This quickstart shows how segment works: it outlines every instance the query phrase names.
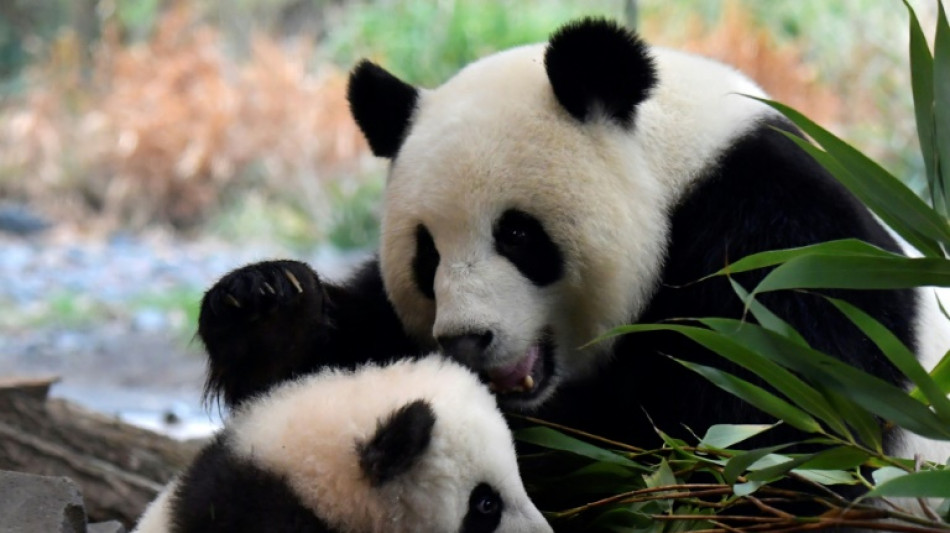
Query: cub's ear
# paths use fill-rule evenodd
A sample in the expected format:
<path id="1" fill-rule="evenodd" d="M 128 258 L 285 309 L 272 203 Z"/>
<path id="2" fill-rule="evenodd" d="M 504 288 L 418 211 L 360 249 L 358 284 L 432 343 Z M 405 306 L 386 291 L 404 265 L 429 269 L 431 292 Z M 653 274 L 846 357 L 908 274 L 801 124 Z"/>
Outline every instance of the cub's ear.
<path id="1" fill-rule="evenodd" d="M 409 470 L 415 462 L 426 450 L 431 440 L 432 432 L 436 419 L 435 414 L 429 403 L 423 400 L 417 400 L 402 407 L 393 412 L 384 420 L 379 421 L 375 435 L 369 441 L 357 444 L 360 467 L 373 486 L 381 485 Z"/>
<path id="2" fill-rule="evenodd" d="M 599 115 L 614 121 L 627 128 L 633 125 L 636 106 L 648 97 L 657 80 L 656 70 L 647 46 L 633 33 L 613 22 L 602 19 L 587 18 L 564 25 L 551 36 L 545 55 L 545 65 L 547 74 L 557 100 L 574 117 L 583 122 Z"/>
<path id="3" fill-rule="evenodd" d="M 380 157 L 393 158 L 398 151 L 408 131 L 418 98 L 418 89 L 400 80 L 379 66 L 367 60 L 362 60 L 350 74 L 348 88 L 348 99 L 353 117 L 365 136 L 374 154 Z"/>

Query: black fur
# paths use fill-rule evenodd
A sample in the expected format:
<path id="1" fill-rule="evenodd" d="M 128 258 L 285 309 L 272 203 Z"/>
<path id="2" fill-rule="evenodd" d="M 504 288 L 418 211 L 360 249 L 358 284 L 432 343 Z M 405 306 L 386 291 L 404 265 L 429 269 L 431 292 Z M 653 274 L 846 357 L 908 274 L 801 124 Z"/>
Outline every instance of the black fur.
<path id="1" fill-rule="evenodd" d="M 361 468 L 373 486 L 379 486 L 409 470 L 427 449 L 431 440 L 433 428 L 436 420 L 435 414 L 430 404 L 423 400 L 418 400 L 405 405 L 392 413 L 385 420 L 381 420 L 373 437 L 367 442 L 358 444 L 359 462 Z"/>
<path id="2" fill-rule="evenodd" d="M 486 483 L 479 483 L 470 494 L 467 513 L 463 521 L 460 533 L 489 533 L 495 531 L 500 523 L 502 514 L 504 510 L 504 502 L 498 492 L 490 485 Z"/>
<path id="3" fill-rule="evenodd" d="M 590 119 L 592 113 L 603 113 L 624 127 L 632 127 L 636 106 L 646 98 L 657 82 L 656 68 L 646 46 L 636 35 L 617 24 L 606 20 L 589 18 L 565 25 L 552 35 L 545 56 L 545 67 L 555 95 L 559 102 L 573 117 L 582 122 Z"/>
<path id="4" fill-rule="evenodd" d="M 671 235 L 660 286 L 644 313 L 630 321 L 653 322 L 672 318 L 714 316 L 741 318 L 742 307 L 725 278 L 689 284 L 750 253 L 854 237 L 897 252 L 898 246 L 864 207 L 818 164 L 772 127 L 794 130 L 784 119 L 760 124 L 726 152 L 671 213 Z M 230 403 L 238 398 L 227 390 L 258 390 L 296 374 L 329 365 L 353 366 L 355 358 L 377 360 L 404 356 L 419 349 L 405 334 L 383 291 L 378 262 L 371 262 L 344 286 L 323 286 L 328 302 L 323 316 L 317 317 L 301 305 L 282 307 L 253 328 L 223 312 L 207 323 L 203 306 L 201 334 L 211 353 L 212 376 L 228 376 L 208 382 L 212 390 L 222 390 Z M 688 437 L 683 425 L 701 433 L 710 422 L 765 422 L 771 418 L 667 359 L 665 354 L 722 367 L 721 359 L 673 333 L 628 336 L 618 341 L 608 367 L 586 382 L 567 385 L 539 412 L 540 417 L 643 446 L 657 438 L 640 406 L 668 433 Z M 560 29 L 551 39 L 545 62 L 558 99 L 577 119 L 585 118 L 593 105 L 604 107 L 616 120 L 630 122 L 633 110 L 655 83 L 655 70 L 643 44 L 623 29 L 605 21 L 587 20 Z M 818 296 L 791 291 L 763 295 L 762 302 L 798 329 L 813 346 L 896 384 L 902 378 L 867 338 Z M 908 290 L 826 292 L 857 305 L 885 325 L 912 348 L 917 305 L 915 293 Z M 509 243 L 497 248 L 538 285 L 557 277 L 541 269 L 559 264 L 553 253 L 536 268 L 517 258 Z M 782 427 L 765 435 L 762 444 L 788 441 L 792 428 Z M 748 289 L 764 275 L 763 271 L 736 276 Z M 633 422 L 616 424 L 615 407 L 623 405 Z M 257 359 L 244 355 L 243 346 L 255 343 L 270 351 L 254 351 Z M 206 334 L 226 330 L 232 337 Z M 509 226 L 504 216 L 496 228 Z M 631 208 L 635 208 L 638 198 L 629 198 Z M 358 71 L 377 72 L 364 65 Z M 377 74 L 354 75 L 355 80 Z"/>
<path id="5" fill-rule="evenodd" d="M 778 120 L 762 124 L 738 141 L 697 184 L 671 215 L 672 229 L 660 287 L 641 317 L 631 317 L 631 321 L 654 322 L 673 318 L 715 316 L 738 318 L 743 315 L 741 304 L 726 280 L 718 277 L 696 285 L 690 283 L 747 254 L 843 238 L 857 238 L 897 252 L 897 244 L 851 194 L 773 126 L 791 130 L 792 126 Z M 689 439 L 685 426 L 701 434 L 711 422 L 771 422 L 771 417 L 718 389 L 700 377 L 668 360 L 664 354 L 721 367 L 723 360 L 675 334 L 638 334 L 619 339 L 609 365 L 589 381 L 566 385 L 538 412 L 539 417 L 644 447 L 657 439 L 647 414 L 668 433 Z M 271 349 L 252 364 L 241 361 L 241 343 L 267 344 L 253 330 L 230 321 L 227 316 L 217 316 L 218 330 L 227 329 L 241 338 L 218 346 L 202 333 L 211 354 L 212 375 L 223 371 L 234 383 L 253 382 L 259 390 L 297 374 L 328 366 L 354 366 L 357 358 L 379 361 L 403 356 L 419 349 L 404 332 L 384 293 L 377 262 L 373 260 L 343 286 L 324 286 L 330 300 L 325 321 L 334 324 L 326 335 L 313 335 L 312 329 L 323 325 L 302 313 L 275 313 L 286 318 L 268 319 Z M 762 302 L 800 331 L 813 346 L 896 384 L 901 378 L 873 344 L 819 297 L 792 290 L 762 295 Z M 916 295 L 908 290 L 826 292 L 859 306 L 885 325 L 913 350 L 912 326 L 916 320 Z M 788 426 L 766 433 L 757 444 L 785 442 L 796 436 Z M 756 272 L 736 277 L 748 289 L 765 273 Z M 615 406 L 625 406 L 630 423 L 616 424 Z M 228 397 L 233 383 L 221 379 L 213 384 Z M 308 342 L 291 346 L 281 339 L 298 336 Z"/>
<path id="6" fill-rule="evenodd" d="M 391 305 L 385 297 L 377 260 L 373 259 L 356 272 L 347 283 L 340 285 L 322 283 L 309 266 L 297 261 L 268 261 L 245 266 L 223 277 L 203 297 L 199 319 L 199 335 L 209 355 L 205 394 L 207 399 L 223 399 L 227 406 L 232 407 L 280 382 L 327 367 L 353 368 L 366 361 L 386 362 L 396 358 L 422 354 L 417 344 L 408 338 Z M 293 275 L 303 291 L 299 292 L 287 272 Z"/>
<path id="7" fill-rule="evenodd" d="M 348 99 L 353 117 L 364 134 L 374 154 L 380 157 L 394 158 L 408 132 L 418 98 L 418 89 L 400 80 L 381 67 L 367 60 L 362 60 L 350 75 L 348 89 Z"/>
<path id="8" fill-rule="evenodd" d="M 660 289 L 638 321 L 648 323 L 674 318 L 715 316 L 741 318 L 742 305 L 725 278 L 716 278 L 695 285 L 690 283 L 750 253 L 855 237 L 896 252 L 899 246 L 851 194 L 773 126 L 791 131 L 794 127 L 778 120 L 762 124 L 735 145 L 672 213 L 672 232 Z M 666 433 L 690 440 L 687 426 L 701 435 L 710 423 L 768 423 L 773 419 L 668 359 L 664 354 L 735 371 L 720 358 L 675 333 L 630 335 L 619 340 L 611 364 L 589 381 L 565 387 L 537 416 L 645 447 L 658 441 L 647 415 Z M 761 296 L 761 301 L 798 330 L 812 346 L 894 383 L 900 382 L 899 374 L 860 331 L 819 296 L 786 290 Z M 912 326 L 916 316 L 916 294 L 908 290 L 825 292 L 851 302 L 878 319 L 913 349 Z M 765 434 L 755 445 L 775 444 L 799 437 L 790 426 L 782 426 Z M 735 277 L 748 289 L 765 275 L 762 271 Z M 625 405 L 625 424 L 617 424 L 615 410 L 606 407 Z"/>
<path id="9" fill-rule="evenodd" d="M 421 224 L 416 227 L 416 252 L 412 262 L 412 270 L 414 282 L 422 294 L 431 300 L 435 300 L 434 284 L 434 280 L 440 257 L 433 240 L 432 236 L 424 225 Z"/>
<path id="10" fill-rule="evenodd" d="M 333 533 L 339 530 L 332 528 L 303 505 L 284 479 L 232 454 L 227 445 L 227 433 L 219 435 L 209 446 L 205 447 L 179 481 L 178 487 L 171 499 L 172 533 L 242 533 L 285 532 L 304 533 Z"/>
<path id="11" fill-rule="evenodd" d="M 504 212 L 496 223 L 493 229 L 494 247 L 498 253 L 512 262 L 525 277 L 537 286 L 546 286 L 560 279 L 563 274 L 564 261 L 560 250 L 547 233 L 538 219 L 520 210 L 511 209 Z"/>

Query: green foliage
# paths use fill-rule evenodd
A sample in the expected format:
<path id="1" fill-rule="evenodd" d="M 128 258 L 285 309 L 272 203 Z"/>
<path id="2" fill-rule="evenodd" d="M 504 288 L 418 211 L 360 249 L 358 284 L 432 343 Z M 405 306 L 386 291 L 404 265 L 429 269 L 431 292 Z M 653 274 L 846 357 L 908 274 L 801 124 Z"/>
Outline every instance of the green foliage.
<path id="1" fill-rule="evenodd" d="M 688 323 L 637 324 L 619 327 L 604 337 L 662 330 L 680 334 L 764 381 L 766 389 L 715 367 L 676 360 L 721 388 L 808 435 L 808 440 L 755 449 L 742 449 L 743 442 L 772 428 L 768 425 L 714 425 L 695 444 L 672 439 L 657 430 L 665 442 L 661 449 L 646 450 L 585 435 L 570 440 L 551 429 L 521 431 L 516 437 L 546 449 L 545 466 L 556 456 L 572 466 L 552 479 L 536 482 L 537 457 L 524 457 L 526 477 L 539 502 L 553 501 L 549 515 L 556 528 L 573 531 L 798 531 L 846 526 L 901 531 L 934 531 L 950 529 L 950 468 L 915 458 L 890 457 L 884 453 L 881 421 L 933 439 L 950 441 L 950 353 L 928 373 L 907 346 L 881 324 L 847 301 L 821 296 L 862 331 L 915 388 L 910 393 L 811 348 L 802 336 L 758 301 L 756 295 L 777 290 L 847 289 L 868 290 L 933 286 L 950 287 L 950 226 L 947 221 L 950 185 L 950 30 L 941 5 L 933 56 L 915 17 L 911 12 L 911 58 L 916 113 L 933 208 L 916 196 L 903 183 L 871 159 L 794 110 L 775 102 L 765 102 L 782 112 L 816 142 L 815 146 L 797 137 L 792 138 L 906 240 L 920 250 L 923 257 L 907 258 L 852 239 L 768 252 L 742 258 L 711 276 L 726 276 L 755 321 L 700 317 Z M 818 503 L 824 512 L 814 516 L 793 516 L 777 508 L 800 499 Z M 730 277 L 735 274 L 764 268 L 772 269 L 757 285 L 747 290 Z M 850 502 L 828 488 L 844 484 L 869 488 L 865 497 Z M 552 485 L 571 488 L 576 497 L 551 498 Z M 869 497 L 916 498 L 920 500 L 891 500 L 888 506 L 870 504 Z M 806 444 L 811 453 L 782 453 Z M 924 506 L 924 516 L 913 512 L 916 505 Z M 790 480 L 798 484 L 778 486 L 776 482 Z"/>
<path id="2" fill-rule="evenodd" d="M 395 1 L 355 2 L 348 7 L 347 16 L 329 30 L 326 42 L 337 63 L 350 66 L 361 57 L 368 57 L 385 64 L 387 68 L 415 84 L 433 86 L 443 82 L 463 66 L 494 51 L 518 45 L 544 41 L 552 29 L 576 17 L 588 15 L 602 15 L 622 19 L 622 3 L 603 1 L 577 3 L 561 0 L 543 2 L 539 0 L 511 1 L 448 0 L 439 2 L 399 2 Z"/>
<path id="3" fill-rule="evenodd" d="M 346 183 L 335 182 L 330 184 L 328 191 L 334 214 L 328 236 L 329 242 L 340 250 L 369 248 L 379 242 L 380 216 L 379 207 L 382 203 L 383 187 L 383 179 L 360 182 L 348 187 Z"/>

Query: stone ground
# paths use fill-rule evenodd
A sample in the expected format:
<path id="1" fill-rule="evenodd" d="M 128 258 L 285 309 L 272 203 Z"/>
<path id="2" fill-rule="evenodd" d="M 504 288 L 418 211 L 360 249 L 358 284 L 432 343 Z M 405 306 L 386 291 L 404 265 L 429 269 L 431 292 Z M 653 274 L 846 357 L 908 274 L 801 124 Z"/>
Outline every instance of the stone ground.
<path id="1" fill-rule="evenodd" d="M 246 263 L 270 258 L 289 257 L 310 261 L 327 279 L 338 279 L 366 253 L 342 254 L 325 249 L 305 255 L 267 244 L 226 243 L 209 238 L 183 240 L 161 232 L 138 235 L 118 234 L 107 238 L 86 236 L 76 230 L 53 228 L 39 234 L 18 236 L 0 233 L 0 376 L 60 376 L 61 380 L 52 390 L 51 395 L 71 399 L 88 407 L 182 438 L 208 434 L 218 423 L 216 409 L 206 409 L 199 403 L 204 361 L 200 343 L 194 339 L 194 310 L 203 291 L 223 274 Z"/>

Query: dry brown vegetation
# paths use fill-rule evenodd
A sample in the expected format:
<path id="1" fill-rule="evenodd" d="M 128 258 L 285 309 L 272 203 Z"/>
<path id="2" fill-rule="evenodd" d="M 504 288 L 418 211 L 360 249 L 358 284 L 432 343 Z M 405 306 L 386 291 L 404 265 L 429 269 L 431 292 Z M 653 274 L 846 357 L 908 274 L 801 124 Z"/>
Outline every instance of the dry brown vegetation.
<path id="1" fill-rule="evenodd" d="M 743 72 L 758 83 L 771 97 L 804 112 L 808 116 L 820 123 L 830 125 L 837 123 L 841 119 L 842 108 L 841 101 L 830 88 L 819 81 L 816 71 L 804 61 L 798 48 L 787 44 L 779 44 L 773 35 L 756 23 L 752 16 L 738 1 L 725 2 L 720 19 L 712 26 L 705 25 L 697 15 L 681 22 L 683 31 L 669 45 L 679 49 L 690 51 L 725 62 Z M 669 25 L 673 22 L 668 20 L 661 21 L 646 21 L 645 34 L 656 36 L 653 40 L 663 42 L 664 29 L 659 24 Z"/>
<path id="2" fill-rule="evenodd" d="M 297 190 L 352 170 L 365 146 L 347 111 L 344 74 L 330 67 L 309 68 L 314 52 L 312 45 L 285 46 L 264 35 L 252 36 L 249 56 L 243 62 L 225 55 L 220 34 L 211 26 L 195 22 L 188 9 L 179 6 L 163 15 L 149 41 L 129 46 L 123 45 L 109 27 L 94 54 L 94 72 L 90 80 L 80 78 L 78 55 L 67 33 L 53 48 L 49 62 L 32 71 L 33 86 L 23 99 L 0 108 L 0 197 L 24 198 L 63 215 L 83 216 L 96 211 L 103 220 L 140 226 L 154 220 L 185 228 L 201 220 L 236 180 L 256 174 L 269 180 L 288 181 Z"/>
<path id="3" fill-rule="evenodd" d="M 349 114 L 345 99 L 345 72 L 318 58 L 320 50 L 310 41 L 280 42 L 264 34 L 250 36 L 249 53 L 240 58 L 225 52 L 226 42 L 218 29 L 197 19 L 182 2 L 161 15 L 149 40 L 132 44 L 122 42 L 115 27 L 105 26 L 102 38 L 91 51 L 91 70 L 76 37 L 66 30 L 51 46 L 47 59 L 31 68 L 29 90 L 17 99 L 0 103 L 0 197 L 26 200 L 54 217 L 101 227 L 139 227 L 159 221 L 180 228 L 193 227 L 221 207 L 230 190 L 250 184 L 282 194 L 308 198 L 309 206 L 325 205 L 322 190 L 327 181 L 360 175 L 367 150 Z M 753 76 L 774 97 L 806 112 L 821 123 L 832 125 L 840 119 L 842 104 L 805 64 L 795 46 L 780 45 L 735 2 L 729 2 L 720 21 L 708 28 L 697 17 L 685 22 L 685 29 L 672 45 L 723 60 Z M 653 41 L 663 42 L 662 33 L 647 20 L 645 34 Z"/>

